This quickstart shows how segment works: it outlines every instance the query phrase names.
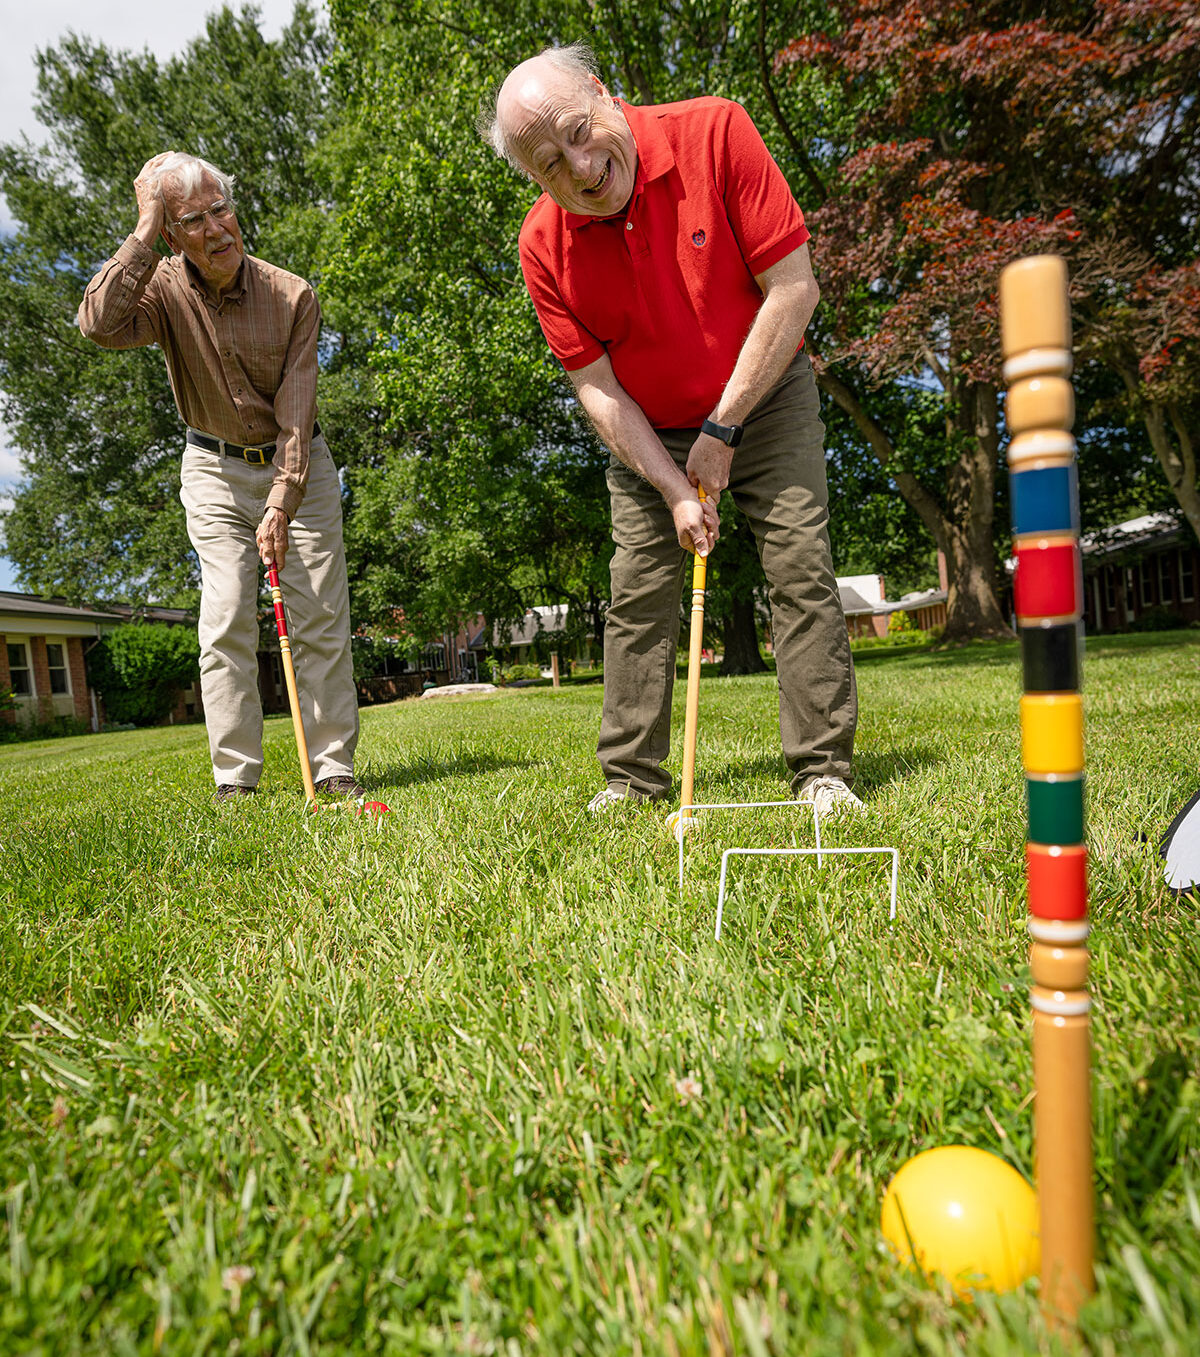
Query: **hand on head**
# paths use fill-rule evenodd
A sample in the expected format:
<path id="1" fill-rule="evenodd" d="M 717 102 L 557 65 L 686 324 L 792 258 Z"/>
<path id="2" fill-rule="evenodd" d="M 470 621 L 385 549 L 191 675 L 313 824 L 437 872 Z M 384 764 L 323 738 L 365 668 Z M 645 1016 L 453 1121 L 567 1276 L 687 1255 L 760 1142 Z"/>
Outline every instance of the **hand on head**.
<path id="1" fill-rule="evenodd" d="M 157 155 L 148 160 L 134 180 L 134 186 L 139 214 L 138 235 L 142 235 L 143 230 L 149 233 L 149 244 L 165 225 L 165 211 L 162 193 L 161 180 L 158 175 L 153 173 L 173 152 L 168 151 Z"/>

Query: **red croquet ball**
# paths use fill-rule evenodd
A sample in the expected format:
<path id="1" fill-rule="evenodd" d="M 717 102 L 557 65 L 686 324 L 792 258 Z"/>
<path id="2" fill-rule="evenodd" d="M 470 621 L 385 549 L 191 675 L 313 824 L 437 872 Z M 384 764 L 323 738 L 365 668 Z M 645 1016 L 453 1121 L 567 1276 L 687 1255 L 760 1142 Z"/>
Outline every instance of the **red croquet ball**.
<path id="1" fill-rule="evenodd" d="M 384 803 L 376 801 L 364 802 L 359 813 L 377 816 L 390 812 L 390 808 Z"/>

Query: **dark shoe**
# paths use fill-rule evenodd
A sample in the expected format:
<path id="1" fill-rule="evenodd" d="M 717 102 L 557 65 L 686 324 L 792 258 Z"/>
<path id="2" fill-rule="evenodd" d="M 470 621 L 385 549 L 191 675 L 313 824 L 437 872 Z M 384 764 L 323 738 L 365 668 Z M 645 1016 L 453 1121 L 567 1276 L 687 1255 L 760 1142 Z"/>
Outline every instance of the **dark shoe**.
<path id="1" fill-rule="evenodd" d="M 214 796 L 214 802 L 218 804 L 238 798 L 256 795 L 256 788 L 237 784 L 222 784 L 217 786 Z"/>
<path id="2" fill-rule="evenodd" d="M 365 797 L 365 788 L 351 775 L 335 775 L 321 780 L 315 783 L 315 790 L 319 793 L 353 799 Z"/>

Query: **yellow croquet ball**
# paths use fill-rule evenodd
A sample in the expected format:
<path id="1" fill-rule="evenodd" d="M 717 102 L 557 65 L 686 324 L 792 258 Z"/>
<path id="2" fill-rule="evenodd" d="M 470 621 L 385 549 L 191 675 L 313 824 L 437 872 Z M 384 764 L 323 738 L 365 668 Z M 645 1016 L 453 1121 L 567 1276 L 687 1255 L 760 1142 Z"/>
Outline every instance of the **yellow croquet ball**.
<path id="1" fill-rule="evenodd" d="M 1035 1191 L 1016 1169 L 994 1154 L 973 1147 L 949 1146 L 926 1150 L 903 1165 L 890 1182 L 883 1200 L 880 1229 L 896 1255 L 928 1276 L 942 1274 L 961 1298 L 976 1290 L 1005 1291 L 1015 1288 L 1037 1272 L 1040 1262 L 1038 1205 Z"/>

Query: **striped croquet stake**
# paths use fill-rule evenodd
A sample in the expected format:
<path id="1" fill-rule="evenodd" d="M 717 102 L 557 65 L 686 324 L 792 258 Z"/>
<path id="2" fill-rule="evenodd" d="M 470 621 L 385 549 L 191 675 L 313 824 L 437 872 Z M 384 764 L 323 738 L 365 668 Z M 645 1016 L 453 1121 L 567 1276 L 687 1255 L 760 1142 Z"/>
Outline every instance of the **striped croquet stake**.
<path id="1" fill-rule="evenodd" d="M 1093 1197 L 1091 1148 L 1087 882 L 1084 837 L 1083 723 L 1081 694 L 1082 586 L 1073 403 L 1071 336 L 1066 267 L 1060 256 L 1035 256 L 1015 262 L 1003 271 L 1000 283 L 1001 324 L 1010 444 L 1008 453 L 1016 563 L 1015 604 L 1023 664 L 1024 694 L 1021 700 L 1021 740 L 1028 799 L 1027 874 L 1034 1018 L 1035 1162 L 1040 1208 L 1042 1305 L 1052 1323 L 1070 1322 L 1093 1287 Z"/>
<path id="2" fill-rule="evenodd" d="M 286 685 L 307 804 L 316 806 L 316 794 L 301 712 L 290 640 L 278 572 L 276 565 L 273 561 L 267 568 L 267 576 L 272 599 Z"/>

